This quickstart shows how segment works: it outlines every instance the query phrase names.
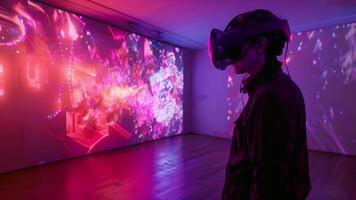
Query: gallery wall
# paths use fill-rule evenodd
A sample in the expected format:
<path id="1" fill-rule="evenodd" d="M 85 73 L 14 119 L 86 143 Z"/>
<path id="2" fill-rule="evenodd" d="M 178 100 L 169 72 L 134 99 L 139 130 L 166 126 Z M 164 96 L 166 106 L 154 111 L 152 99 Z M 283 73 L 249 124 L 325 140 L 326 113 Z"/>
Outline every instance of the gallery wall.
<path id="1" fill-rule="evenodd" d="M 286 59 L 291 76 L 303 93 L 306 105 L 307 118 L 308 147 L 312 149 L 349 155 L 356 155 L 356 107 L 354 103 L 356 99 L 356 23 L 344 23 L 326 27 L 294 33 L 292 35 Z M 217 70 L 210 64 L 207 49 L 199 51 L 193 70 L 193 90 L 192 99 L 194 122 L 192 128 L 193 132 L 227 138 L 231 138 L 235 121 L 248 99 L 247 95 L 241 95 L 239 89 L 242 76 L 234 73 L 233 69 L 229 68 L 225 71 Z M 284 61 L 284 56 L 280 56 L 279 60 Z"/>

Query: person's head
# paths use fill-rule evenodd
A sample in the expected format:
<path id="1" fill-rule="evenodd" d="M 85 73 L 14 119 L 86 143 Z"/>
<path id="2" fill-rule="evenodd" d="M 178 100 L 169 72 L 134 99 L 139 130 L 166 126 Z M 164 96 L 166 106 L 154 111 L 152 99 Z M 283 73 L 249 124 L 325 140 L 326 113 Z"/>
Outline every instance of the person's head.
<path id="1" fill-rule="evenodd" d="M 241 45 L 237 47 L 233 47 L 228 50 L 228 52 L 232 57 L 237 52 L 239 52 L 239 57 L 234 64 L 232 64 L 237 74 L 241 74 L 246 73 L 253 75 L 260 71 L 263 67 L 275 67 L 266 63 L 278 63 L 277 56 L 282 54 L 283 50 L 286 40 L 282 33 L 275 31 L 273 32 L 266 32 L 248 39 Z M 267 10 L 258 9 L 253 11 L 244 13 L 239 15 L 232 19 L 224 31 L 229 31 L 233 29 L 241 29 L 250 28 L 254 26 L 278 20 L 282 20 L 271 12 Z"/>

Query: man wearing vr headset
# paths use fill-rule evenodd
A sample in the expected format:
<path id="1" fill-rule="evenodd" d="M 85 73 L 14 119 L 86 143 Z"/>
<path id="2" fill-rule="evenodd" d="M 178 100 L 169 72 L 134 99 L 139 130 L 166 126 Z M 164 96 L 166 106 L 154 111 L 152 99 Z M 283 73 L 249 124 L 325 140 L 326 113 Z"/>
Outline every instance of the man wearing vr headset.
<path id="1" fill-rule="evenodd" d="M 216 68 L 224 70 L 228 66 L 232 65 L 237 74 L 247 74 L 248 78 L 243 80 L 243 86 L 241 92 L 249 94 L 249 100 L 237 120 L 233 134 L 229 160 L 227 164 L 224 188 L 222 194 L 222 200 L 238 200 L 242 199 L 265 200 L 271 199 L 296 200 L 306 199 L 311 187 L 309 172 L 308 154 L 306 138 L 306 116 L 303 96 L 299 88 L 293 81 L 281 68 L 282 64 L 276 57 L 282 54 L 285 43 L 289 41 L 290 33 L 287 20 L 283 20 L 266 10 L 256 10 L 238 15 L 228 25 L 224 31 L 213 29 L 210 36 L 209 45 L 209 54 L 212 62 Z"/>

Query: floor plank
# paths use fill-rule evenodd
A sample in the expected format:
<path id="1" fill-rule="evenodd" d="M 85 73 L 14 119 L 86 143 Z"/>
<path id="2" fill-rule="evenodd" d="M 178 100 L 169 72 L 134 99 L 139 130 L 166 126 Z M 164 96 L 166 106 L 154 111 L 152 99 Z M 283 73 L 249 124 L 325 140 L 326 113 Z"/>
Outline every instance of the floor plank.
<path id="1" fill-rule="evenodd" d="M 224 178 L 225 168 L 231 140 L 201 135 L 187 134 L 156 141 L 104 152 L 89 156 L 62 161 L 0 175 L 0 199 L 85 199 L 113 199 L 136 200 L 144 199 L 163 200 L 216 200 L 220 198 Z M 313 188 L 307 200 L 348 199 L 356 199 L 356 157 L 310 151 L 310 168 Z"/>

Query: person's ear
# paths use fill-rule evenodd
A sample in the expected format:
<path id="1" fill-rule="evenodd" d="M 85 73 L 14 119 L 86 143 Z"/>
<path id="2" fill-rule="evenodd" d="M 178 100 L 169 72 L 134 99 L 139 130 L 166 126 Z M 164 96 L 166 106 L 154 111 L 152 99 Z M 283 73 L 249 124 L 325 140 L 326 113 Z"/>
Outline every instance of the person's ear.
<path id="1" fill-rule="evenodd" d="M 258 53 L 260 53 L 264 54 L 268 46 L 268 42 L 266 38 L 262 37 L 258 39 L 257 42 L 257 47 Z"/>

